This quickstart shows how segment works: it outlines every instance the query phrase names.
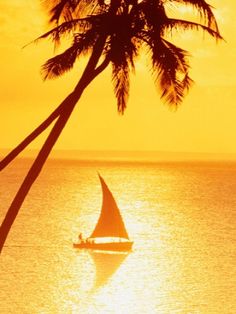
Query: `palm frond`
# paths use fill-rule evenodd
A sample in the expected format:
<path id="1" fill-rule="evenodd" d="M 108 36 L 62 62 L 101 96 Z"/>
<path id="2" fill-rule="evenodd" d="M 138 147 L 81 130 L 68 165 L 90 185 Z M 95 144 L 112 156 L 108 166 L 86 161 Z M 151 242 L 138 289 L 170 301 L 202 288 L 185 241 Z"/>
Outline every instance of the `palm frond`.
<path id="1" fill-rule="evenodd" d="M 73 43 L 71 47 L 66 50 L 62 53 L 46 61 L 46 62 L 42 67 L 42 73 L 44 80 L 48 79 L 52 79 L 62 75 L 72 69 L 76 60 L 81 54 L 85 54 L 89 52 L 92 48 L 97 38 L 97 34 L 92 31 L 94 30 L 90 30 L 84 34 L 75 34 Z"/>
<path id="2" fill-rule="evenodd" d="M 91 24 L 89 20 L 89 19 L 84 18 L 82 19 L 74 19 L 63 23 L 43 34 L 39 37 L 34 40 L 34 43 L 37 43 L 39 40 L 47 38 L 51 38 L 52 40 L 55 44 L 59 44 L 62 37 L 63 36 L 70 34 L 74 34 L 75 31 L 79 31 L 84 32 L 88 29 L 91 28 Z"/>
<path id="3" fill-rule="evenodd" d="M 55 0 L 44 0 L 43 3 L 47 10 L 50 18 L 49 22 L 53 24 L 57 25 L 62 22 L 74 19 L 75 18 L 84 17 L 90 14 L 92 14 L 96 7 L 100 8 L 102 6 L 98 3 L 102 2 L 98 0 Z"/>
<path id="4" fill-rule="evenodd" d="M 218 40 L 219 39 L 223 39 L 221 35 L 216 31 L 211 28 L 198 23 L 193 22 L 184 20 L 170 18 L 169 17 L 163 26 L 163 29 L 171 31 L 174 29 L 178 30 L 180 29 L 185 31 L 188 30 L 195 30 L 199 31 L 200 29 L 207 33 L 211 36 Z"/>
<path id="5" fill-rule="evenodd" d="M 187 90 L 189 89 L 193 82 L 191 78 L 186 74 L 183 80 L 181 81 L 176 80 L 174 83 L 172 80 L 168 80 L 168 79 L 165 75 L 161 74 L 160 74 L 160 86 L 162 90 L 161 98 L 164 98 L 169 105 L 172 106 L 174 105 L 175 107 L 179 106 L 182 102 Z"/>
<path id="6" fill-rule="evenodd" d="M 46 61 L 46 62 L 42 67 L 42 72 L 43 78 L 44 80 L 48 79 L 52 79 L 62 75 L 63 74 L 69 71 L 73 66 L 77 56 L 77 51 L 76 47 L 71 47 L 62 53 Z"/>
<path id="7" fill-rule="evenodd" d="M 186 93 L 193 82 L 188 73 L 189 65 L 187 60 L 188 54 L 186 51 L 176 46 L 161 38 L 159 41 L 154 42 L 151 48 L 153 69 L 156 74 L 155 80 L 159 85 L 162 92 L 161 97 L 167 101 L 169 105 L 173 105 L 177 106 L 181 103 Z"/>
<path id="8" fill-rule="evenodd" d="M 127 62 L 125 62 L 121 64 L 112 62 L 112 80 L 114 85 L 114 89 L 115 95 L 117 99 L 117 104 L 118 112 L 122 114 L 123 114 L 127 104 L 129 93 L 130 82 L 129 77 L 129 67 Z"/>
<path id="9" fill-rule="evenodd" d="M 174 57 L 175 58 L 178 65 L 177 69 L 183 73 L 184 73 L 188 72 L 189 68 L 189 64 L 187 59 L 190 55 L 189 52 L 177 46 L 170 42 L 165 39 L 162 38 L 162 43 L 173 53 Z"/>
<path id="10" fill-rule="evenodd" d="M 204 22 L 207 26 L 216 32 L 219 33 L 219 31 L 217 23 L 214 15 L 212 11 L 212 6 L 208 4 L 205 0 L 169 0 L 171 1 L 181 3 L 181 4 L 190 5 L 197 10 Z"/>

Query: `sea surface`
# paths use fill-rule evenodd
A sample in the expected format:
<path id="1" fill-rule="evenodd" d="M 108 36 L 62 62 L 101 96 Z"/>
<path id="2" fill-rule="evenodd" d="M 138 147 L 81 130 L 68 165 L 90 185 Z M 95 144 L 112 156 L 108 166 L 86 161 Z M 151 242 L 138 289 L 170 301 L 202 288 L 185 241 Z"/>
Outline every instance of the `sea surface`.
<path id="1" fill-rule="evenodd" d="M 236 162 L 173 162 L 163 163 L 90 161 L 50 160 L 31 190 L 21 209 L 8 238 L 0 259 L 0 314 L 31 314 L 108 314 L 186 314 L 236 314 Z M 113 194 L 121 211 L 130 237 L 134 242 L 133 251 L 128 254 L 105 253 L 73 249 L 72 242 L 76 241 L 79 233 L 89 236 L 95 226 L 101 209 L 102 193 L 97 171 L 102 175 Z M 0 207 L 2 219 L 18 187 L 29 167 L 31 160 L 19 159 L 0 173 Z"/>

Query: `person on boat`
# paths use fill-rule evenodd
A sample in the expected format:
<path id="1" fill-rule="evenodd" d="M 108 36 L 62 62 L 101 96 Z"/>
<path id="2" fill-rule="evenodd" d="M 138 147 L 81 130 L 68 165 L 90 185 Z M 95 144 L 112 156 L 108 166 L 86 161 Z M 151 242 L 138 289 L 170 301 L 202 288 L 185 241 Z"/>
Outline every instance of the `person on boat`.
<path id="1" fill-rule="evenodd" d="M 80 242 L 82 243 L 83 241 L 83 236 L 81 232 L 78 237 Z"/>

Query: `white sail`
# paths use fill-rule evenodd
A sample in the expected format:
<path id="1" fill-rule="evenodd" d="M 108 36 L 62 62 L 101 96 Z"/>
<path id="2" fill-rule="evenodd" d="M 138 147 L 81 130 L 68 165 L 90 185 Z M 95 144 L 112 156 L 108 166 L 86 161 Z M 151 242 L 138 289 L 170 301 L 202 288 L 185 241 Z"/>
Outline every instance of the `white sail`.
<path id="1" fill-rule="evenodd" d="M 105 237 L 117 237 L 122 238 L 129 239 L 129 237 L 124 224 L 120 211 L 112 194 L 105 182 L 103 178 L 99 174 L 99 178 L 101 183 L 103 194 L 103 200 L 101 212 L 96 226 L 90 237 L 90 238 Z"/>

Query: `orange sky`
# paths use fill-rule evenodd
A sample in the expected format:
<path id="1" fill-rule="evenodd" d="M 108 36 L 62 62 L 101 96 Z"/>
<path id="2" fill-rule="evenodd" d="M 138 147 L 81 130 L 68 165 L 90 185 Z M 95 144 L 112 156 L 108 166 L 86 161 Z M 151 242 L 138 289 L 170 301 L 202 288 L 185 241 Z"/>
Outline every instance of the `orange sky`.
<path id="1" fill-rule="evenodd" d="M 56 146 L 57 149 L 103 150 L 144 150 L 223 153 L 236 153 L 236 108 L 235 104 L 236 84 L 236 64 L 235 60 L 236 50 L 236 24 L 235 19 L 236 3 L 232 0 L 221 1 L 217 0 L 209 2 L 217 8 L 216 14 L 221 32 L 226 41 L 216 45 L 214 41 L 201 33 L 190 32 L 177 39 L 181 47 L 191 52 L 191 76 L 195 80 L 195 84 L 179 109 L 175 113 L 162 103 L 153 82 L 145 56 L 139 59 L 137 65 L 136 76 L 132 76 L 129 104 L 124 116 L 118 116 L 116 108 L 116 101 L 112 91 L 111 74 L 109 70 L 96 79 L 86 91 L 72 116 L 70 121 Z M 52 81 L 43 82 L 40 76 L 40 65 L 48 58 L 52 56 L 53 51 L 52 46 L 44 42 L 21 49 L 26 44 L 47 30 L 46 17 L 40 9 L 40 0 L 0 0 L 0 51 L 1 85 L 0 148 L 12 148 L 17 144 L 55 108 L 73 88 L 83 68 L 83 63 L 78 62 L 76 68 L 70 73 L 59 79 Z M 37 148 L 46 135 L 43 135 L 40 140 L 36 141 L 30 148 Z"/>

